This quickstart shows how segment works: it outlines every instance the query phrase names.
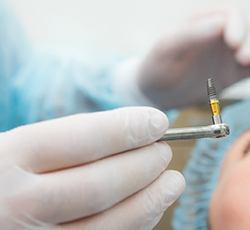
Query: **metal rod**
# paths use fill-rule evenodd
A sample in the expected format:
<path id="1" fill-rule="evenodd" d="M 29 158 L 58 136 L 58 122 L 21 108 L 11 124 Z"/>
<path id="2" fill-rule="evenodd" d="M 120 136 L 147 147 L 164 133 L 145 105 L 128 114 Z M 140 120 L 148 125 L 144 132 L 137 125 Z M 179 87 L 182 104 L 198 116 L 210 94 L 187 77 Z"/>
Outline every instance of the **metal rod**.
<path id="1" fill-rule="evenodd" d="M 229 127 L 227 124 L 221 123 L 222 124 L 217 124 L 205 126 L 192 127 L 182 128 L 175 128 L 167 130 L 167 132 L 158 141 L 178 140 L 196 139 L 203 138 L 219 138 L 227 136 L 230 132 Z"/>

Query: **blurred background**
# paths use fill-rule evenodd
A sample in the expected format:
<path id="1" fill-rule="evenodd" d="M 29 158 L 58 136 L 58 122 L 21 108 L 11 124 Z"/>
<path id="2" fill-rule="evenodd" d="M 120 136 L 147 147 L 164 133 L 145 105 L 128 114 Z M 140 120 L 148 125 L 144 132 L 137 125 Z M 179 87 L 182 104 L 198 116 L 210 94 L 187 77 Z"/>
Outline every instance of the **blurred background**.
<path id="1" fill-rule="evenodd" d="M 109 55 L 116 54 L 128 56 L 141 55 L 147 52 L 155 42 L 169 30 L 173 29 L 195 11 L 209 7 L 228 6 L 238 7 L 243 11 L 250 9 L 250 4 L 248 0 L 187 0 L 189 1 L 177 0 L 173 1 L 167 0 L 104 0 L 106 1 L 95 0 L 6 0 L 11 3 L 17 15 L 20 19 L 30 39 L 36 47 L 49 50 L 60 55 L 73 56 L 79 56 L 98 52 L 104 55 Z M 248 80 L 237 86 L 231 87 L 226 94 L 230 97 L 236 97 L 241 98 L 250 96 L 250 81 Z M 244 15 L 250 15 L 248 12 Z"/>
<path id="2" fill-rule="evenodd" d="M 167 31 L 175 27 L 195 10 L 222 5 L 231 5 L 236 6 L 244 10 L 250 10 L 250 4 L 248 0 L 193 0 L 185 1 L 177 0 L 173 1 L 167 0 L 104 0 L 106 1 L 95 0 L 9 0 L 13 7 L 18 17 L 22 22 L 27 34 L 34 46 L 40 49 L 52 50 L 60 55 L 73 56 L 78 56 L 93 51 L 109 55 L 113 53 L 130 56 L 140 55 L 148 51 L 152 44 Z M 174 125 L 178 127 L 186 126 L 190 125 L 190 117 L 199 124 L 204 124 L 208 122 L 210 118 L 208 107 L 204 108 L 190 108 L 183 112 Z M 171 167 L 177 169 L 181 170 L 184 166 L 194 145 L 194 141 L 187 141 L 180 145 L 177 143 L 171 143 L 175 155 Z M 170 222 L 173 208 L 168 210 L 156 230 L 171 229 Z M 233 88 L 234 95 L 242 97 L 250 95 L 249 88 L 250 84 L 242 84 Z"/>
<path id="3" fill-rule="evenodd" d="M 167 0 L 106 0 L 102 1 L 98 0 L 18 0 L 9 0 L 12 4 L 19 17 L 22 21 L 27 32 L 34 44 L 41 46 L 46 46 L 54 49 L 59 52 L 63 51 L 74 52 L 86 52 L 90 47 L 108 52 L 121 52 L 125 54 L 131 54 L 144 52 L 150 45 L 168 29 L 176 26 L 177 23 L 183 20 L 193 11 L 197 9 L 221 5 L 234 5 L 244 9 L 249 8 L 250 4 L 248 0 L 236 0 L 232 1 L 226 0 L 187 0 L 189 1 L 177 0 L 173 1 Z"/>

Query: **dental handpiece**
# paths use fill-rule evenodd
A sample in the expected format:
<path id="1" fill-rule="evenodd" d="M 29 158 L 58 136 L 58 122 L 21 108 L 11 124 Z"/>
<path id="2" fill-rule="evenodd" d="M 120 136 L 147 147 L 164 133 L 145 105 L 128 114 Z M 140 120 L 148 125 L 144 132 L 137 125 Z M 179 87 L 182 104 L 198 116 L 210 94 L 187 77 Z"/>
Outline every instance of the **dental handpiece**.
<path id="1" fill-rule="evenodd" d="M 230 134 L 230 130 L 228 125 L 222 122 L 220 111 L 219 101 L 217 98 L 216 92 L 213 79 L 209 78 L 207 82 L 207 88 L 209 100 L 210 107 L 212 114 L 212 119 L 213 123 L 212 125 L 204 126 L 193 127 L 179 128 L 175 128 L 167 130 L 163 137 L 158 140 L 158 141 L 179 140 L 195 139 L 206 138 L 218 138 L 225 137 Z"/>
<path id="2" fill-rule="evenodd" d="M 227 136 L 230 132 L 229 127 L 227 124 L 221 123 L 223 124 L 217 124 L 205 126 L 192 127 L 182 128 L 176 128 L 170 129 L 164 134 L 162 138 L 159 139 L 159 141 L 176 140 L 198 139 L 203 138 L 219 138 Z"/>

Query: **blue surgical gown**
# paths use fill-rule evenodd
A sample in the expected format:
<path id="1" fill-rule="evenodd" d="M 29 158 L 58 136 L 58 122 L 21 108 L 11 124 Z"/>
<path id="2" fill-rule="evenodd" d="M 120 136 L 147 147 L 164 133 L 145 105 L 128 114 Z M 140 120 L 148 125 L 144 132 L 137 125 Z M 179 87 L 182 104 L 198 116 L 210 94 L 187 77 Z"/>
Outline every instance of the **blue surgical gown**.
<path id="1" fill-rule="evenodd" d="M 113 75 L 112 70 L 117 61 L 113 60 L 108 60 L 90 63 L 86 58 L 79 61 L 63 61 L 51 55 L 44 55 L 33 50 L 16 18 L 9 10 L 3 0 L 0 0 L 0 90 L 1 94 L 0 101 L 0 131 L 4 131 L 22 125 L 38 121 L 62 116 L 80 112 L 90 112 L 109 109 L 125 105 L 120 97 L 114 93 L 112 82 Z"/>

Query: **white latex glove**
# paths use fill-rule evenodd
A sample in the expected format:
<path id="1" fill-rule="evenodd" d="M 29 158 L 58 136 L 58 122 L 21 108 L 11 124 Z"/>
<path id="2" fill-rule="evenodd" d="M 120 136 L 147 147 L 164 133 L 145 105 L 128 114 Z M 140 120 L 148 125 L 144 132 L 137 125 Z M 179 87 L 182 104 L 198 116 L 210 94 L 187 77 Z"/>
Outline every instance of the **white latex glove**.
<path id="1" fill-rule="evenodd" d="M 200 13 L 193 17 L 183 25 L 176 28 L 176 30 L 168 33 L 165 38 L 160 41 L 149 54 L 142 64 L 138 67 L 137 76 L 134 81 L 140 87 L 138 87 L 145 97 L 142 101 L 146 98 L 153 104 L 161 108 L 166 109 L 198 103 L 207 101 L 206 94 L 206 80 L 211 77 L 215 78 L 216 87 L 219 92 L 224 88 L 240 80 L 244 77 L 250 76 L 250 27 L 248 22 L 242 13 L 233 8 L 223 8 Z M 138 91 L 136 94 L 135 95 L 139 95 Z"/>
<path id="2" fill-rule="evenodd" d="M 166 171 L 172 155 L 170 147 L 165 143 L 154 143 L 166 131 L 168 124 L 166 117 L 163 113 L 155 109 L 147 107 L 133 107 L 104 112 L 88 114 L 82 114 L 21 127 L 5 133 L 0 133 L 0 228 L 5 230 L 14 229 L 53 229 L 69 230 L 86 229 L 90 230 L 94 229 L 125 230 L 152 229 L 160 219 L 163 213 L 178 197 L 186 186 L 182 175 L 175 171 Z"/>

